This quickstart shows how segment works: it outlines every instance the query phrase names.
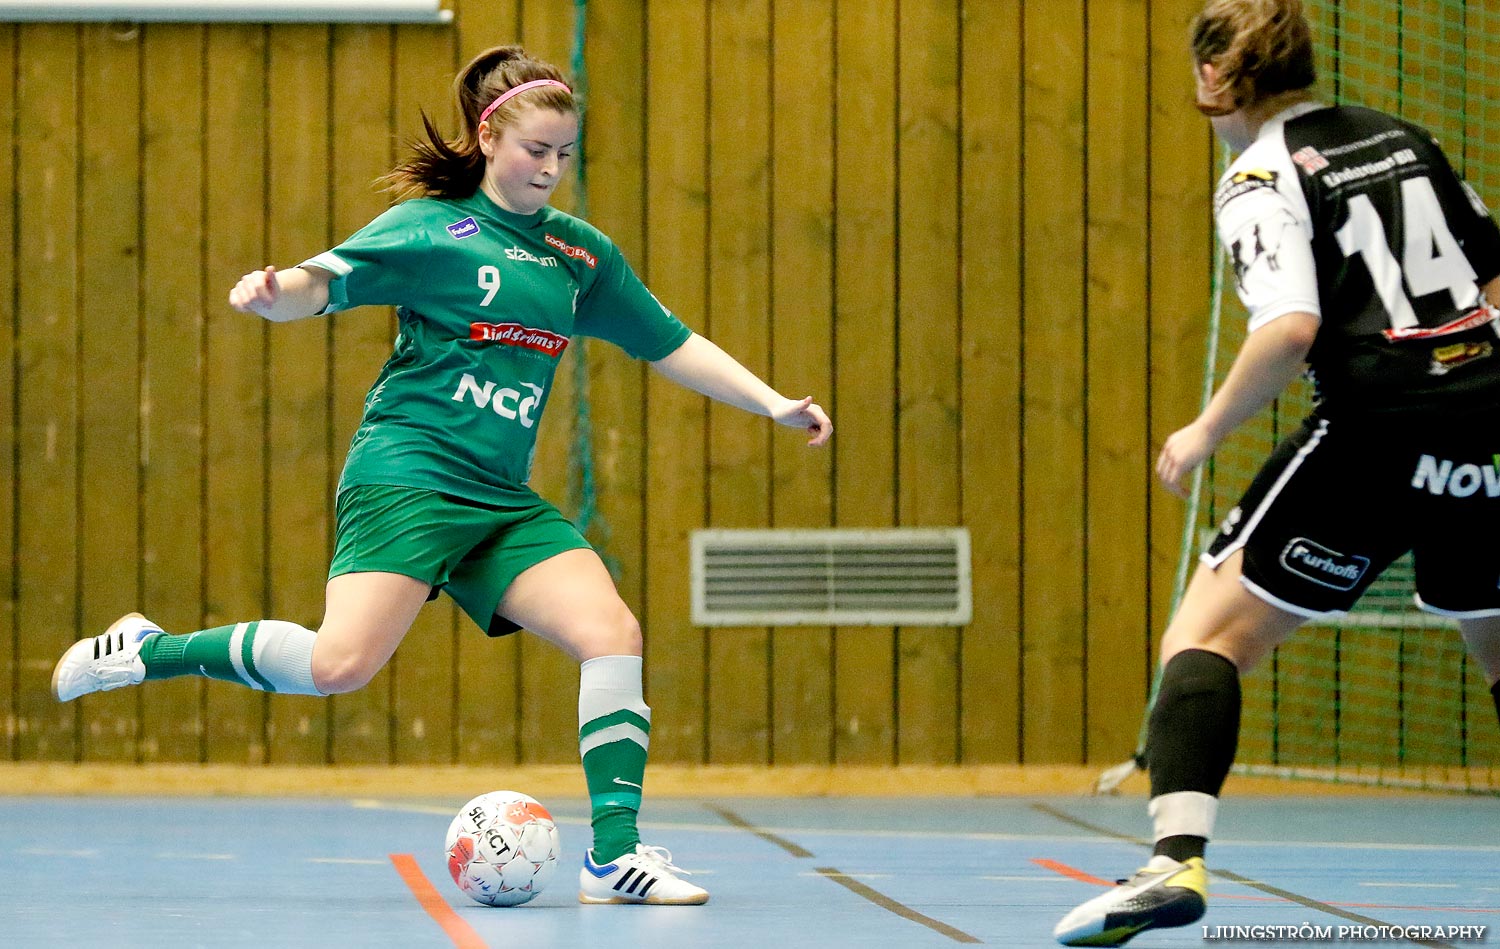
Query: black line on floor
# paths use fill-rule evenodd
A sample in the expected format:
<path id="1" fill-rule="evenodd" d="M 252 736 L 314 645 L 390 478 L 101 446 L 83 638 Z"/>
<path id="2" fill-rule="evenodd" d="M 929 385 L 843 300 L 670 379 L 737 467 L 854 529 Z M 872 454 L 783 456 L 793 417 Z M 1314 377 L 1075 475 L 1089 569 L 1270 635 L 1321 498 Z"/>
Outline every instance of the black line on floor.
<path id="1" fill-rule="evenodd" d="M 826 878 L 843 886 L 858 895 L 904 919 L 921 924 L 957 942 L 977 945 L 982 941 L 960 930 L 925 915 L 889 897 L 834 868 L 820 866 L 816 871 Z"/>
<path id="2" fill-rule="evenodd" d="M 795 843 L 769 831 L 761 829 L 732 811 L 714 804 L 704 804 L 708 808 L 729 824 L 747 831 L 759 838 L 781 848 L 793 857 L 810 858 L 814 856 L 811 852 Z"/>

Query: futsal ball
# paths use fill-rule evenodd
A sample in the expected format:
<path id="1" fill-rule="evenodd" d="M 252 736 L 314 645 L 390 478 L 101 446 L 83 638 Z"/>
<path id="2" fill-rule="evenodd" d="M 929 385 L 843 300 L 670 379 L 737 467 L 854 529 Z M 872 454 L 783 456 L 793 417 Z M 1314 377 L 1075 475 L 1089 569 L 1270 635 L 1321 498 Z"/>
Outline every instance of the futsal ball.
<path id="1" fill-rule="evenodd" d="M 516 906 L 530 901 L 541 892 L 555 872 L 560 846 L 556 825 L 550 814 L 538 801 L 520 792 L 501 790 L 482 794 L 465 804 L 451 822 L 445 839 L 449 872 L 459 888 L 474 901 L 491 906 Z"/>

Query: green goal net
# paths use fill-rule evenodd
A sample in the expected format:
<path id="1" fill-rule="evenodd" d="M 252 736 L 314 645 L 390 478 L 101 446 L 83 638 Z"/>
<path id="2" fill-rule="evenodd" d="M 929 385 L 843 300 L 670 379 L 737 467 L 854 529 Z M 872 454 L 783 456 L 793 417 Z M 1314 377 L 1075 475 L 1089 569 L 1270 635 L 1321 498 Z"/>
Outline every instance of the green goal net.
<path id="1" fill-rule="evenodd" d="M 1455 624 L 1415 609 L 1410 557 L 1398 561 L 1338 625 L 1307 626 L 1243 681 L 1245 701 L 1237 772 L 1414 787 L 1500 793 L 1500 726 L 1481 670 L 1466 656 Z M 1500 81 L 1490 46 L 1500 31 L 1500 5 L 1488 0 L 1315 0 L 1307 5 L 1318 44 L 1321 95 L 1338 102 L 1366 105 L 1403 116 L 1431 130 L 1470 183 L 1494 206 L 1500 199 Z M 1279 437 L 1292 432 L 1309 409 L 1309 391 L 1293 389 L 1222 445 L 1203 471 L 1182 553 L 1181 580 Z M 1208 361 L 1214 383 L 1223 379 L 1244 337 L 1244 313 L 1223 273 L 1222 257 Z"/>

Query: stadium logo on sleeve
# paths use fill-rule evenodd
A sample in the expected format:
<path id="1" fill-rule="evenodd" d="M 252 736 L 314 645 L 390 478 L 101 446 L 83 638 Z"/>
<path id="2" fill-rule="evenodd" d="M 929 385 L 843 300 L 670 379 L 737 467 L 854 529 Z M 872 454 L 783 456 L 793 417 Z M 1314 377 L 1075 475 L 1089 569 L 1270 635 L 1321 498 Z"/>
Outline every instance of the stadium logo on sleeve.
<path id="1" fill-rule="evenodd" d="M 1339 553 L 1306 538 L 1299 537 L 1293 539 L 1284 550 L 1280 558 L 1282 566 L 1291 572 L 1321 585 L 1344 591 L 1351 590 L 1357 585 L 1368 569 L 1369 562 L 1367 558 Z"/>
<path id="2" fill-rule="evenodd" d="M 455 239 L 462 239 L 473 236 L 479 233 L 479 226 L 472 216 L 446 226 L 447 231 Z"/>
<path id="3" fill-rule="evenodd" d="M 555 248 L 565 257 L 581 260 L 591 269 L 597 268 L 597 256 L 585 248 L 571 245 L 549 233 L 544 235 L 544 239 L 547 244 Z"/>
<path id="4" fill-rule="evenodd" d="M 530 328 L 518 323 L 470 323 L 470 340 L 498 343 L 502 345 L 519 347 L 559 358 L 569 344 L 569 338 L 546 330 Z"/>
<path id="5" fill-rule="evenodd" d="M 1275 189 L 1280 174 L 1274 170 L 1258 169 L 1247 169 L 1233 174 L 1221 187 L 1215 198 L 1215 214 L 1231 201 L 1246 194 L 1265 188 Z"/>

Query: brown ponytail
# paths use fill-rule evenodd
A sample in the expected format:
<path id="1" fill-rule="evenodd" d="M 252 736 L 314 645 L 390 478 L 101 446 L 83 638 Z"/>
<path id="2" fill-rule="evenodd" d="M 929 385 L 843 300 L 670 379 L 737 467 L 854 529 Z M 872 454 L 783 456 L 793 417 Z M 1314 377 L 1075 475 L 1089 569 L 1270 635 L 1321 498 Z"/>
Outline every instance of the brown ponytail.
<path id="1" fill-rule="evenodd" d="M 520 46 L 493 47 L 477 55 L 455 78 L 454 89 L 463 129 L 454 140 L 446 140 L 423 111 L 422 119 L 427 139 L 411 142 L 412 156 L 384 176 L 385 189 L 402 198 L 418 196 L 465 197 L 474 194 L 482 180 L 486 161 L 479 145 L 480 116 L 501 94 L 523 83 L 541 79 L 564 81 L 562 73 L 553 65 L 531 58 Z M 498 107 L 487 120 L 493 130 L 515 121 L 520 106 L 529 105 L 565 113 L 577 113 L 577 105 L 570 91 L 556 85 L 527 90 Z"/>
<path id="2" fill-rule="evenodd" d="M 1311 34 L 1300 0 L 1209 0 L 1192 25 L 1192 50 L 1196 63 L 1213 65 L 1219 84 L 1205 91 L 1210 100 L 1226 103 L 1219 108 L 1200 102 L 1199 109 L 1210 114 L 1226 114 L 1277 94 L 1309 87 L 1317 80 Z"/>

